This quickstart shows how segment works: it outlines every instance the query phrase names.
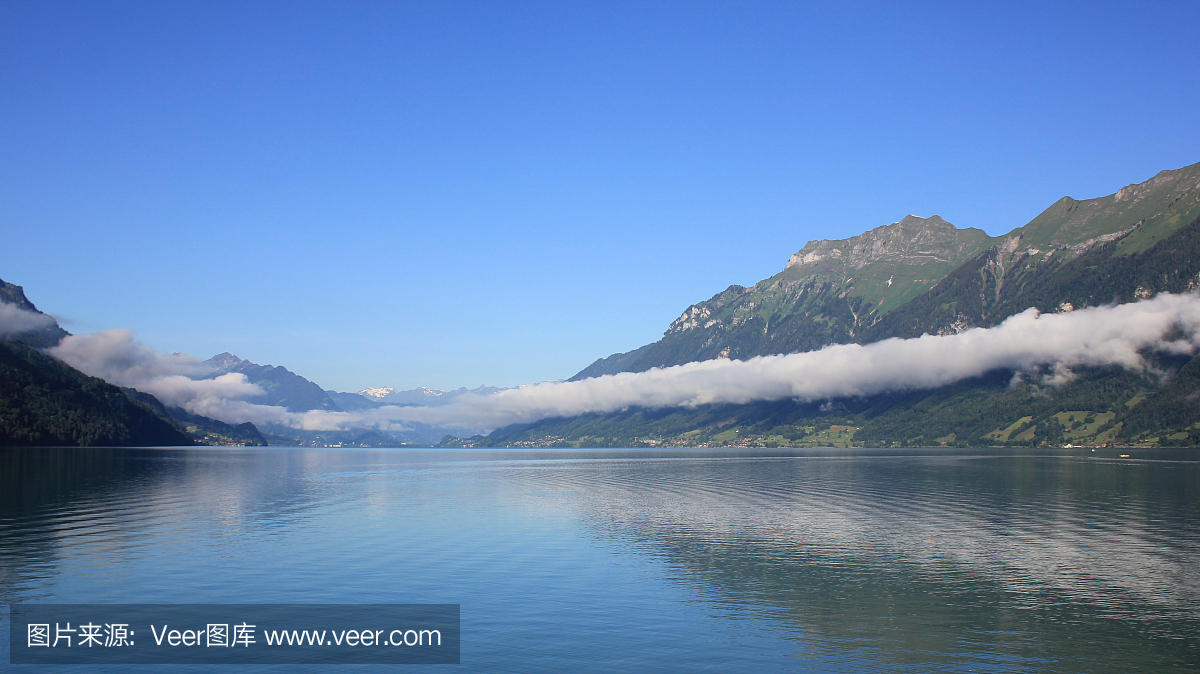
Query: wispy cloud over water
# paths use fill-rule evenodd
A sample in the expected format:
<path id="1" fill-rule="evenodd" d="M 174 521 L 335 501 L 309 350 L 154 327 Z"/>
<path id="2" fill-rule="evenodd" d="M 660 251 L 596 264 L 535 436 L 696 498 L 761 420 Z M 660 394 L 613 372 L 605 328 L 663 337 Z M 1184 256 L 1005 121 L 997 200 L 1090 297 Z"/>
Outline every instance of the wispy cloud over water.
<path id="1" fill-rule="evenodd" d="M 1028 370 L 1041 366 L 1054 367 L 1053 383 L 1066 382 L 1071 367 L 1117 365 L 1136 370 L 1145 367 L 1139 352 L 1146 348 L 1193 354 L 1200 345 L 1200 296 L 1163 294 L 1156 298 L 1128 304 L 1090 308 L 1063 314 L 1039 314 L 1034 308 L 1013 316 L 994 328 L 975 328 L 955 335 L 886 340 L 866 345 L 833 345 L 814 352 L 758 357 L 742 361 L 719 359 L 636 373 L 624 373 L 573 382 L 545 382 L 487 395 L 465 394 L 440 407 L 386 407 L 360 412 L 293 412 L 248 402 L 258 391 L 237 374 L 199 381 L 189 379 L 204 365 L 190 356 L 160 354 L 136 342 L 126 330 L 69 338 L 53 352 L 74 366 L 89 365 L 95 375 L 149 392 L 191 411 L 233 422 L 246 421 L 280 423 L 313 431 L 371 427 L 395 431 L 415 423 L 485 430 L 543 418 L 618 411 L 633 405 L 652 408 L 791 399 L 807 401 L 876 394 L 890 391 L 934 388 L 999 369 Z"/>

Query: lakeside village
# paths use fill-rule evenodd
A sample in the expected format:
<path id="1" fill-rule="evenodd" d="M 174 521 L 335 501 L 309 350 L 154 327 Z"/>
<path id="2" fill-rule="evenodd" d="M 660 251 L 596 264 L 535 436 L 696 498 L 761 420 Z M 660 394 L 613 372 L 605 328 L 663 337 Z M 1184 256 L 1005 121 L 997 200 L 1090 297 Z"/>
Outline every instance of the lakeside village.
<path id="1" fill-rule="evenodd" d="M 1035 440 L 1032 429 L 1006 438 L 1003 432 L 987 434 L 983 443 L 962 443 L 954 434 L 930 439 L 923 437 L 887 442 L 855 438 L 862 427 L 835 424 L 820 430 L 811 426 L 792 427 L 780 435 L 778 427 L 773 433 L 753 433 L 743 428 L 733 428 L 713 434 L 710 429 L 688 432 L 672 437 L 635 436 L 631 438 L 594 436 L 570 437 L 552 434 L 520 438 L 494 438 L 479 436 L 463 438 L 447 435 L 437 444 L 393 440 L 377 434 L 352 440 L 335 441 L 329 438 L 301 439 L 270 438 L 271 445 L 323 448 L 416 448 L 429 447 L 488 448 L 499 447 L 522 448 L 591 448 L 612 447 L 635 448 L 759 448 L 950 447 L 965 446 L 1062 448 L 1067 449 L 1137 448 L 1144 449 L 1171 445 L 1175 436 L 1141 438 L 1133 442 L 1118 442 L 1113 432 L 1089 433 L 1081 427 L 1079 437 Z M 198 442 L 203 445 L 238 447 L 260 444 L 211 433 Z"/>
<path id="2" fill-rule="evenodd" d="M 922 446 L 947 447 L 958 446 L 953 435 L 934 439 L 933 443 L 922 441 L 906 444 L 896 441 L 886 444 L 852 439 L 860 427 L 832 426 L 827 430 L 802 439 L 790 439 L 777 436 L 735 433 L 735 437 L 723 439 L 713 438 L 699 442 L 683 437 L 663 438 L 637 437 L 627 440 L 616 438 L 587 437 L 575 439 L 552 435 L 546 435 L 539 438 L 502 442 L 499 446 L 517 448 L 590 448 L 594 447 L 699 448 L 818 448 L 889 447 Z M 1145 441 L 1130 444 L 1110 442 L 1051 444 L 1045 440 L 1035 446 L 1088 449 L 1125 447 L 1148 448 L 1157 446 L 1159 438 L 1151 438 Z M 485 438 L 448 438 L 439 445 L 446 447 L 481 448 L 498 446 Z M 1029 446 L 1008 444 L 995 447 Z"/>
<path id="3" fill-rule="evenodd" d="M 1042 418 L 1027 415 L 1010 421 L 1003 421 L 991 431 L 981 435 L 961 435 L 947 431 L 962 424 L 938 422 L 880 425 L 843 418 L 836 423 L 807 420 L 792 424 L 776 424 L 769 420 L 749 420 L 732 417 L 691 430 L 672 434 L 643 426 L 639 435 L 619 435 L 622 426 L 589 422 L 583 429 L 551 422 L 548 427 L 538 425 L 469 438 L 445 437 L 439 445 L 443 447 L 587 448 L 602 447 L 746 448 L 899 447 L 1030 447 L 1076 449 L 1177 447 L 1197 442 L 1193 436 L 1200 433 L 1200 422 L 1184 428 L 1147 430 L 1127 428 L 1117 411 L 1068 410 L 1054 413 Z M 1124 406 L 1131 409 L 1146 396 L 1139 393 Z M 938 427 L 944 435 L 928 432 Z"/>
<path id="4" fill-rule="evenodd" d="M 551 435 L 533 440 L 516 441 L 503 446 L 517 448 L 584 448 L 610 446 L 631 447 L 700 448 L 800 448 L 835 447 L 839 448 L 854 447 L 883 446 L 868 443 L 864 441 L 842 441 L 803 443 L 780 443 L 767 440 L 762 436 L 748 436 L 739 440 L 722 443 L 709 442 L 691 443 L 676 439 L 663 440 L 647 438 L 635 438 L 631 443 L 618 445 L 611 443 L 601 445 L 594 441 L 582 440 L 569 440 Z M 1154 448 L 1155 443 L 1140 443 L 1129 445 L 1113 443 L 1095 444 L 1068 444 L 1062 445 L 1062 448 L 1088 448 L 1093 449 L 1123 447 Z M 481 443 L 465 439 L 460 446 L 466 448 L 477 447 L 481 448 L 493 446 L 485 442 Z M 898 440 L 886 447 L 899 448 L 904 446 Z M 945 442 L 934 446 L 948 447 L 956 445 Z M 1038 446 L 1049 447 L 1048 443 L 1043 442 Z M 1012 445 L 997 445 L 997 447 L 1008 447 Z"/>
<path id="5" fill-rule="evenodd" d="M 373 432 L 363 433 L 352 439 L 322 435 L 303 439 L 274 436 L 258 437 L 259 442 L 244 442 L 245 438 L 208 432 L 199 443 L 214 446 L 247 446 L 259 444 L 321 448 L 439 447 L 478 448 L 504 447 L 517 448 L 589 448 L 612 447 L 641 448 L 747 448 L 960 447 L 973 446 L 1062 448 L 1066 449 L 1149 448 L 1177 445 L 1188 440 L 1188 432 L 1151 435 L 1123 440 L 1117 437 L 1124 424 L 1115 420 L 1113 412 L 1066 411 L 1052 415 L 1039 426 L 1031 416 L 1022 417 L 1005 428 L 994 430 L 973 443 L 951 433 L 943 437 L 912 436 L 899 440 L 874 436 L 862 426 L 845 424 L 817 425 L 781 425 L 764 432 L 760 428 L 741 426 L 736 418 L 728 418 L 711 425 L 672 436 L 639 435 L 622 437 L 600 433 L 591 435 L 537 434 L 537 429 L 530 428 L 511 435 L 459 437 L 448 435 L 436 444 L 400 440 L 388 434 Z"/>

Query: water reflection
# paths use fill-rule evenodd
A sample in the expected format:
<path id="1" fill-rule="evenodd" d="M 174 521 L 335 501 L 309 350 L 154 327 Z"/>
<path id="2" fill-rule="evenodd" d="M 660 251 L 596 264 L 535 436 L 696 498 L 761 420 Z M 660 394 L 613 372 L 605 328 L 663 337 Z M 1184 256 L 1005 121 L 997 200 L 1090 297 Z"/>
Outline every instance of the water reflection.
<path id="1" fill-rule="evenodd" d="M 728 453 L 696 450 L 582 451 L 207 449 L 0 449 L 0 582 L 6 603 L 25 601 L 291 602 L 462 601 L 465 607 L 464 669 L 522 671 L 534 660 L 546 669 L 575 669 L 607 656 L 605 671 L 662 669 L 661 653 L 682 671 L 720 670 L 738 662 L 743 669 L 888 670 L 1101 671 L 1196 666 L 1200 613 L 1200 455 L 1193 451 L 1144 452 L 1127 461 L 1103 453 L 819 450 Z M 622 648 L 602 640 L 631 626 L 648 630 Z M 536 635 L 516 649 L 513 634 Z"/>
<path id="2" fill-rule="evenodd" d="M 1005 456 L 884 457 L 832 460 L 794 459 L 689 459 L 629 461 L 583 472 L 568 463 L 529 474 L 548 490 L 573 495 L 581 516 L 600 530 L 631 532 L 680 569 L 680 576 L 717 590 L 726 602 L 787 621 L 801 633 L 819 631 L 821 638 L 800 638 L 824 653 L 844 654 L 849 644 L 866 639 L 862 647 L 894 662 L 929 661 L 932 654 L 1008 652 L 1007 664 L 1014 665 L 1013 641 L 1040 670 L 1055 662 L 1118 671 L 1134 666 L 1195 664 L 1200 620 L 1197 513 L 1197 463 L 1176 453 L 1169 462 L 1113 462 L 1087 457 Z"/>

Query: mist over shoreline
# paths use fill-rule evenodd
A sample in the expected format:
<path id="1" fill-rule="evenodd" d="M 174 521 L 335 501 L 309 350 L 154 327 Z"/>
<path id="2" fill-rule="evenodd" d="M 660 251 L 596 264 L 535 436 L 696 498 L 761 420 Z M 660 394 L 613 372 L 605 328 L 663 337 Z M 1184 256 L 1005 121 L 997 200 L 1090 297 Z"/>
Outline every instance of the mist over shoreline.
<path id="1" fill-rule="evenodd" d="M 804 402 L 938 387 L 1003 368 L 1025 373 L 1046 366 L 1050 373 L 1040 376 L 1042 384 L 1059 385 L 1071 380 L 1073 367 L 1116 365 L 1136 371 L 1147 367 L 1139 352 L 1147 348 L 1179 354 L 1194 354 L 1200 346 L 1200 295 L 1163 293 L 1154 298 L 1120 305 L 1093 307 L 1066 313 L 1044 314 L 1030 308 L 991 328 L 974 328 L 952 335 L 889 339 L 869 344 L 840 344 L 805 353 L 756 357 L 744 361 L 717 359 L 635 373 L 623 373 L 570 382 L 544 382 L 485 395 L 465 394 L 442 406 L 386 406 L 358 412 L 296 411 L 252 402 L 263 390 L 236 372 L 209 378 L 211 371 L 201 360 L 184 354 L 163 354 L 137 341 L 132 330 L 113 330 L 70 336 L 47 352 L 73 366 L 112 383 L 152 393 L 166 404 L 231 423 L 276 424 L 309 431 L 364 429 L 404 432 L 417 423 L 440 427 L 471 428 L 483 433 L 508 425 L 546 418 L 613 412 L 634 406 L 656 408 L 793 399 Z M 13 325 L 29 325 L 28 317 L 16 316 Z"/>

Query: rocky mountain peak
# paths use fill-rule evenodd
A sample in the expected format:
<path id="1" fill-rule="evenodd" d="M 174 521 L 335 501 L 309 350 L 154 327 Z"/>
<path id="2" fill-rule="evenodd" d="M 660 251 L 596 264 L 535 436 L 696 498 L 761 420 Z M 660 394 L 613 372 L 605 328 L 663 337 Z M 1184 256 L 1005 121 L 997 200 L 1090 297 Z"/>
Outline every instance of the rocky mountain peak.
<path id="1" fill-rule="evenodd" d="M 226 370 L 232 370 L 245 361 L 233 354 L 228 352 L 225 352 L 214 356 L 206 361 L 205 363 L 217 369 Z"/>
<path id="2" fill-rule="evenodd" d="M 422 404 L 429 400 L 447 395 L 446 391 L 421 387 L 409 390 L 400 390 L 390 387 L 369 388 L 358 391 L 358 395 L 366 397 L 378 402 L 414 404 Z M 456 393 L 466 392 L 465 388 Z"/>
<path id="3" fill-rule="evenodd" d="M 925 218 L 909 214 L 900 221 L 879 227 L 848 239 L 811 241 L 789 258 L 787 268 L 804 267 L 832 259 L 847 267 L 859 269 L 878 261 L 887 259 L 900 260 L 912 257 L 951 260 L 961 258 L 964 248 L 975 249 L 986 236 L 979 230 L 961 230 L 937 215 Z"/>
<path id="4" fill-rule="evenodd" d="M 20 322 L 24 324 L 18 331 L 0 331 L 0 337 L 34 348 L 41 349 L 57 345 L 70 333 L 63 329 L 54 318 L 41 312 L 26 296 L 22 287 L 0 280 L 0 303 L 14 306 L 19 312 L 24 312 L 24 318 Z"/>

